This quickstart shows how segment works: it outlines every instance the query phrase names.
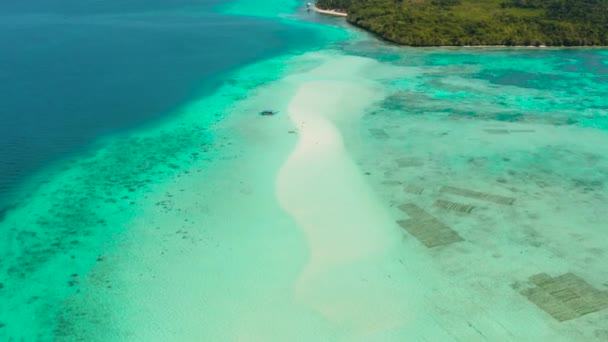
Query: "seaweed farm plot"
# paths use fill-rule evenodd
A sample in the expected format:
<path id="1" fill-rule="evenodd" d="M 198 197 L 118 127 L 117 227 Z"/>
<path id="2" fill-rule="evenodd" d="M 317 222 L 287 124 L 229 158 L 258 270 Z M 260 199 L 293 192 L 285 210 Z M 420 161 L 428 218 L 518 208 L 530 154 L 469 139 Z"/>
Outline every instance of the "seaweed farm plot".
<path id="1" fill-rule="evenodd" d="M 448 210 L 464 213 L 468 214 L 472 212 L 475 207 L 471 205 L 454 202 L 446 200 L 439 199 L 434 202 L 434 206 Z"/>
<path id="2" fill-rule="evenodd" d="M 554 277 L 552 277 L 544 273 L 540 273 L 529 278 L 529 286 L 525 286 L 521 284 L 514 284 L 514 288 L 531 302 L 560 322 L 578 318 L 579 317 L 608 308 L 608 290 L 600 291 L 589 284 L 583 279 L 574 274 L 569 273 Z"/>
<path id="3" fill-rule="evenodd" d="M 396 163 L 399 168 L 415 167 L 419 167 L 424 165 L 424 163 L 420 160 L 416 158 L 403 157 L 396 160 Z"/>
<path id="4" fill-rule="evenodd" d="M 462 237 L 456 232 L 451 229 L 445 224 L 415 204 L 407 203 L 399 206 L 399 209 L 406 213 L 410 218 L 406 220 L 401 220 L 396 222 L 428 248 L 429 248 L 452 244 L 453 243 L 463 241 Z"/>
<path id="5" fill-rule="evenodd" d="M 520 133 L 533 133 L 536 131 L 532 129 L 516 129 L 496 128 L 489 128 L 483 130 L 487 133 L 494 134 L 501 134 Z"/>
<path id="6" fill-rule="evenodd" d="M 387 132 L 383 129 L 374 128 L 370 128 L 369 131 L 372 136 L 376 139 L 380 140 L 384 140 L 390 138 L 390 137 Z"/>
<path id="7" fill-rule="evenodd" d="M 414 184 L 408 184 L 403 187 L 403 191 L 406 193 L 417 195 L 422 195 L 424 192 L 424 187 Z"/>
<path id="8" fill-rule="evenodd" d="M 505 205 L 511 205 L 515 202 L 515 198 L 505 196 L 497 195 L 466 189 L 449 186 L 443 186 L 440 191 L 446 193 L 467 197 L 476 199 L 495 203 Z"/>

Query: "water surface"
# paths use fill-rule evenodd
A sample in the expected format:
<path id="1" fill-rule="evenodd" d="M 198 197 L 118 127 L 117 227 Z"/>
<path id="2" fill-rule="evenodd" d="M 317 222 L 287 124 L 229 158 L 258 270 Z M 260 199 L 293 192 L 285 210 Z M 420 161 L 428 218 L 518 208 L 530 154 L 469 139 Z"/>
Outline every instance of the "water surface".
<path id="1" fill-rule="evenodd" d="M 17 2 L 6 2 L 0 5 L 0 90 L 2 101 L 0 108 L 0 195 L 0 208 L 10 205 L 9 197 L 28 175 L 59 158 L 83 151 L 99 137 L 147 123 L 173 111 L 188 100 L 211 92 L 225 81 L 220 75 L 253 61 L 268 58 L 291 49 L 315 46 L 314 32 L 301 27 L 288 27 L 275 20 L 225 16 L 212 11 L 221 1 L 198 1 L 186 0 L 168 3 L 164 1 L 54 1 L 29 0 Z"/>
<path id="2" fill-rule="evenodd" d="M 337 19 L 321 19 L 296 7 L 296 3 L 238 1 L 209 9 L 187 1 L 176 7 L 130 2 L 128 14 L 109 4 L 98 4 L 90 24 L 84 7 L 74 2 L 61 14 L 24 13 L 23 5 L 11 5 L 10 12 L 47 23 L 108 30 L 136 36 L 97 36 L 107 48 L 133 50 L 125 61 L 82 38 L 76 40 L 103 58 L 103 63 L 89 55 L 88 63 L 107 72 L 76 70 L 104 82 L 81 87 L 82 104 L 65 91 L 48 102 L 60 108 L 86 105 L 92 89 L 112 88 L 118 92 L 100 92 L 97 111 L 118 118 L 110 123 L 92 115 L 78 127 L 95 127 L 73 150 L 94 139 L 96 145 L 66 161 L 17 206 L 7 211 L 0 225 L 0 337 L 8 340 L 283 341 L 287 340 L 362 341 L 518 341 L 527 340 L 600 341 L 608 336 L 608 312 L 601 299 L 608 295 L 606 212 L 608 201 L 608 100 L 606 51 L 601 49 L 413 49 L 387 45 L 357 31 L 345 31 Z M 567 286 L 583 303 L 574 308 L 544 285 Z M 227 36 L 254 35 L 258 40 L 232 45 Z M 226 37 L 198 31 L 209 26 L 226 26 Z M 256 114 L 269 106 L 280 114 L 267 118 Z M 46 85 L 59 82 L 70 73 L 56 72 Z M 134 115 L 119 110 L 121 96 Z M 44 101 L 29 101 L 28 107 L 44 107 Z M 163 44 L 149 44 L 144 38 L 162 39 Z M 548 306 L 538 305 L 538 297 L 546 298 Z M 546 306 L 567 308 L 557 313 Z M 56 129 L 64 138 L 69 130 Z M 199 58 L 209 63 L 195 66 Z"/>

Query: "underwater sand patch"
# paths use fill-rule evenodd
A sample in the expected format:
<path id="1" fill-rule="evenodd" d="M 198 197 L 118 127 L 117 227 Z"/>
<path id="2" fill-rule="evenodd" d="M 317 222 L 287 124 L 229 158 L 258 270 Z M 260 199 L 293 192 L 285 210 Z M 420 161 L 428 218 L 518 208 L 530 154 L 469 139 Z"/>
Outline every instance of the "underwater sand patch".
<path id="1" fill-rule="evenodd" d="M 383 181 L 381 184 L 389 186 L 401 185 L 402 183 L 401 181 L 389 180 L 385 180 L 387 181 Z"/>
<path id="2" fill-rule="evenodd" d="M 509 134 L 509 130 L 505 129 L 484 129 L 485 132 L 493 134 Z"/>
<path id="3" fill-rule="evenodd" d="M 447 245 L 464 240 L 454 231 L 445 224 L 413 203 L 406 203 L 399 206 L 399 209 L 407 213 L 410 219 L 397 221 L 398 224 L 428 248 Z"/>
<path id="4" fill-rule="evenodd" d="M 511 205 L 515 202 L 515 198 L 498 195 L 491 194 L 465 189 L 455 187 L 447 186 L 443 186 L 440 190 L 440 192 L 452 194 L 486 201 L 504 205 Z"/>
<path id="5" fill-rule="evenodd" d="M 380 140 L 384 140 L 389 138 L 390 137 L 387 132 L 383 129 L 370 128 L 369 131 L 373 137 Z"/>
<path id="6" fill-rule="evenodd" d="M 512 129 L 508 131 L 512 133 L 533 133 L 536 131 L 532 129 Z"/>
<path id="7" fill-rule="evenodd" d="M 501 134 L 520 133 L 532 133 L 536 131 L 532 129 L 484 129 L 485 132 L 493 134 Z"/>
<path id="8" fill-rule="evenodd" d="M 408 193 L 419 195 L 423 194 L 424 188 L 421 187 L 416 185 L 410 184 L 405 186 L 404 187 L 404 191 Z"/>
<path id="9" fill-rule="evenodd" d="M 471 213 L 475 206 L 465 204 L 444 200 L 439 199 L 435 201 L 434 206 L 444 209 L 464 213 Z"/>
<path id="10" fill-rule="evenodd" d="M 396 162 L 399 168 L 412 167 L 418 167 L 424 165 L 421 161 L 416 158 L 406 157 L 402 157 L 404 158 L 400 158 L 396 159 Z"/>
<path id="11" fill-rule="evenodd" d="M 520 288 L 519 284 L 514 284 L 514 288 L 521 294 L 526 297 L 534 304 L 560 322 L 577 318 L 587 314 L 599 311 L 608 308 L 608 291 L 602 291 L 595 288 L 579 277 L 572 273 L 567 273 L 553 278 L 545 273 L 541 273 L 530 277 L 528 287 Z"/>

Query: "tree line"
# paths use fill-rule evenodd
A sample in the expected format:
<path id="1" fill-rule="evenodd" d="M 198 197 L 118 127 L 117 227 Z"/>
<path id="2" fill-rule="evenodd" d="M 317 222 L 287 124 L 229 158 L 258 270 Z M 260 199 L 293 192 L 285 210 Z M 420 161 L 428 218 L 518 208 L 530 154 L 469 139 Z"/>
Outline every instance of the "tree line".
<path id="1" fill-rule="evenodd" d="M 416 46 L 461 45 L 532 45 L 563 46 L 608 45 L 608 0 L 317 0 L 317 7 L 327 9 L 341 9 L 348 12 L 347 20 L 351 23 L 374 33 L 387 40 L 400 44 Z"/>

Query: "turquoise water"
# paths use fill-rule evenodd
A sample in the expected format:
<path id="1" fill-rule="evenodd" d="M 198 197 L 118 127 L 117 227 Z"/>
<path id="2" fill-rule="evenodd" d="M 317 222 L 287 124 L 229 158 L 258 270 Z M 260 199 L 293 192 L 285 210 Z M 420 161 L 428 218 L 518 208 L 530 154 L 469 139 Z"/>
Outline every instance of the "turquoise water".
<path id="1" fill-rule="evenodd" d="M 288 42 L 265 54 L 236 61 L 212 78 L 220 85 L 197 96 L 172 98 L 176 106 L 163 119 L 150 122 L 146 109 L 137 122 L 149 124 L 118 133 L 114 130 L 132 126 L 121 121 L 103 134 L 89 134 L 95 145 L 50 169 L 38 170 L 15 208 L 7 210 L 0 224 L 0 340 L 168 341 L 313 341 L 478 341 L 601 340 L 608 336 L 608 312 L 599 302 L 608 290 L 606 212 L 608 201 L 608 52 L 600 49 L 415 49 L 389 46 L 334 20 L 305 12 L 297 3 L 239 1 L 208 9 L 180 9 L 180 15 L 206 13 L 235 22 L 234 31 L 252 20 L 277 34 L 270 37 Z M 598 291 L 595 312 L 561 322 L 521 293 L 529 278 L 542 273 L 555 277 L 572 272 Z M 456 242 L 429 248 L 423 244 L 436 227 L 411 205 L 438 220 L 461 238 Z M 276 117 L 259 117 L 257 112 L 270 106 L 280 111 Z M 414 228 L 422 223 L 429 235 L 420 237 Z"/>
<path id="2" fill-rule="evenodd" d="M 223 1 L 175 1 L 168 4 L 164 1 L 59 1 L 28 0 L 0 4 L 0 48 L 3 52 L 0 65 L 0 92 L 3 104 L 0 108 L 0 178 L 0 212 L 10 205 L 19 185 L 35 172 L 59 159 L 68 159 L 72 154 L 86 151 L 97 138 L 158 120 L 181 105 L 212 92 L 225 81 L 227 73 L 247 64 L 296 50 L 314 48 L 324 38 L 315 36 L 315 31 L 296 25 L 286 26 L 275 20 L 221 15 L 212 9 Z"/>

